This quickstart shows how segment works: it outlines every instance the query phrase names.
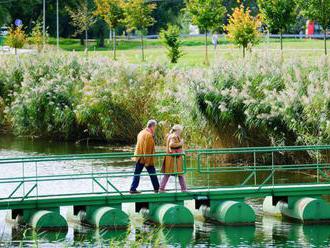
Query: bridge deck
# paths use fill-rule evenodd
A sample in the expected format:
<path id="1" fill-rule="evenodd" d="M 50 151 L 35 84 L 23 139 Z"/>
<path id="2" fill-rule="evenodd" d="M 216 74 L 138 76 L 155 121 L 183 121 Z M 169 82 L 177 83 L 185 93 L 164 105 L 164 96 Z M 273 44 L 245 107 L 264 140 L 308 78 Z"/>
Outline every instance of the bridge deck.
<path id="1" fill-rule="evenodd" d="M 152 192 L 142 192 L 141 194 L 117 193 L 104 193 L 83 195 L 67 195 L 50 197 L 52 196 L 42 197 L 43 196 L 31 197 L 25 200 L 19 199 L 10 199 L 0 200 L 0 210 L 14 209 L 41 208 L 47 208 L 63 206 L 84 205 L 104 205 L 137 202 L 170 202 L 186 200 L 203 199 L 217 200 L 218 199 L 234 199 L 255 198 L 269 196 L 305 196 L 330 195 L 330 183 L 326 183 L 322 184 L 318 183 L 312 184 L 288 185 L 252 186 L 236 187 L 225 187 L 204 189 L 206 188 L 193 189 L 188 192 L 167 191 L 166 193 L 162 193 L 156 194 Z"/>

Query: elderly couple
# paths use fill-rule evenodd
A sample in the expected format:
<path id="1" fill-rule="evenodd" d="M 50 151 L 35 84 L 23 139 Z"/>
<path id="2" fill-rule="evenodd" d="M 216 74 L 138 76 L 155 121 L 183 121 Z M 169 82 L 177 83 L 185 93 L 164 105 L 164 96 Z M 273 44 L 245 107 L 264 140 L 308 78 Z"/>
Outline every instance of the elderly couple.
<path id="1" fill-rule="evenodd" d="M 155 153 L 155 148 L 154 135 L 157 124 L 156 120 L 149 120 L 146 128 L 139 133 L 137 137 L 137 142 L 134 155 L 136 156 L 134 158 L 136 162 L 134 174 L 133 181 L 131 185 L 130 192 L 132 194 L 140 193 L 137 189 L 140 179 L 140 175 L 144 167 L 146 168 L 149 174 L 155 193 L 161 192 L 165 192 L 165 188 L 168 181 L 171 175 L 178 175 L 179 181 L 181 187 L 181 191 L 186 192 L 187 190 L 185 180 L 183 174 L 177 174 L 179 173 L 183 173 L 182 162 L 182 156 L 165 156 L 161 172 L 165 173 L 161 181 L 160 186 L 159 183 L 154 164 L 154 156 L 146 156 L 144 157 L 140 155 L 151 155 Z M 182 153 L 183 141 L 180 136 L 182 132 L 183 128 L 181 125 L 174 125 L 171 130 L 167 137 L 166 142 L 166 152 L 169 154 Z"/>

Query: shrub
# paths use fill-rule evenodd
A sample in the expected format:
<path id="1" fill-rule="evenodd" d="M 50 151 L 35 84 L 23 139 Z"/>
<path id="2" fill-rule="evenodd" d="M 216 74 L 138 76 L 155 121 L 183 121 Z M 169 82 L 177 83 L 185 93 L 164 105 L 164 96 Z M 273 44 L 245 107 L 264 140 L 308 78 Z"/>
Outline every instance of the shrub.
<path id="1" fill-rule="evenodd" d="M 157 144 L 163 144 L 163 139 L 171 125 L 178 123 L 185 125 L 185 140 L 190 147 L 197 146 L 209 147 L 214 146 L 259 145 L 326 144 L 330 143 L 330 62 L 325 59 L 310 61 L 298 60 L 284 61 L 279 57 L 271 58 L 262 55 L 249 57 L 248 59 L 222 62 L 211 68 L 197 69 L 170 68 L 160 65 L 132 65 L 111 61 L 107 58 L 95 57 L 86 60 L 80 56 L 59 54 L 50 56 L 22 56 L 18 67 L 15 58 L 5 57 L 0 63 L 0 85 L 1 109 L 5 105 L 5 112 L 0 119 L 8 121 L 18 135 L 41 136 L 57 139 L 77 139 L 81 137 L 89 137 L 128 144 L 134 143 L 138 132 L 144 127 L 147 119 L 156 118 L 161 123 L 157 137 Z"/>
<path id="2" fill-rule="evenodd" d="M 38 20 L 35 24 L 32 30 L 31 37 L 30 36 L 31 43 L 35 45 L 37 49 L 37 50 L 40 54 L 43 48 L 43 44 L 44 40 L 42 29 L 42 23 Z"/>
<path id="3" fill-rule="evenodd" d="M 169 25 L 167 29 L 168 30 L 162 30 L 160 34 L 160 36 L 167 49 L 167 54 L 172 64 L 173 63 L 177 63 L 178 59 L 183 55 L 182 48 L 181 50 L 180 30 L 178 26 L 170 25 Z"/>
<path id="4" fill-rule="evenodd" d="M 314 63 L 301 61 L 291 61 L 283 65 L 280 58 L 272 59 L 263 57 L 251 59 L 248 63 L 241 61 L 234 64 L 222 64 L 215 68 L 204 85 L 204 89 L 196 93 L 200 110 L 207 119 L 219 130 L 226 132 L 230 131 L 245 144 L 271 144 L 275 145 L 296 144 L 327 144 L 330 140 L 330 124 L 329 117 L 330 113 L 329 82 L 329 62 L 325 59 Z"/>
<path id="5" fill-rule="evenodd" d="M 7 110 L 13 127 L 16 133 L 22 135 L 51 137 L 57 139 L 67 139 L 77 134 L 76 124 L 75 120 L 74 107 L 77 100 L 76 88 L 79 87 L 80 77 L 84 77 L 84 73 L 76 69 L 78 62 L 76 58 L 58 57 L 44 57 L 36 59 L 34 63 L 29 63 L 28 59 L 21 66 L 24 71 L 20 90 L 11 105 Z"/>
<path id="6" fill-rule="evenodd" d="M 17 54 L 17 49 L 21 48 L 25 45 L 27 38 L 22 26 L 21 26 L 14 28 L 15 27 L 11 27 L 9 30 L 9 34 L 7 38 L 6 39 L 6 44 L 15 49 L 15 54 Z"/>
<path id="7" fill-rule="evenodd" d="M 260 39 L 260 34 L 258 30 L 261 26 L 260 17 L 255 17 L 251 16 L 249 8 L 245 9 L 243 5 L 239 7 L 235 8 L 232 14 L 229 19 L 229 23 L 225 27 L 225 31 L 227 31 L 229 40 L 238 46 L 243 48 L 243 57 L 245 57 L 245 53 L 246 49 L 250 46 L 251 47 L 259 43 Z"/>
<path id="8" fill-rule="evenodd" d="M 143 128 L 147 120 L 155 116 L 157 103 L 156 94 L 162 88 L 164 75 L 161 68 L 156 66 L 145 66 L 139 67 L 117 63 L 108 62 L 98 73 L 93 75 L 88 82 L 85 82 L 82 92 L 82 99 L 80 103 L 77 107 L 77 118 L 80 125 L 83 125 L 91 136 L 113 141 L 118 142 L 134 143 L 138 131 Z"/>

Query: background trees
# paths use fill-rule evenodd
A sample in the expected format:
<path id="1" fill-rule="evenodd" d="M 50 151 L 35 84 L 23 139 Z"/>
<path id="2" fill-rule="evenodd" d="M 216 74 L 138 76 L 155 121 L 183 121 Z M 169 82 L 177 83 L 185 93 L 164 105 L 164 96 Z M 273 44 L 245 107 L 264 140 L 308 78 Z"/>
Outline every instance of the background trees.
<path id="1" fill-rule="evenodd" d="M 148 27 L 152 26 L 155 21 L 155 19 L 151 16 L 152 12 L 156 7 L 156 4 L 148 4 L 143 0 L 131 0 L 129 1 L 124 3 L 124 22 L 126 26 L 128 31 L 139 31 L 140 33 L 141 41 L 142 61 L 145 61 L 144 50 L 143 35 L 145 35 Z"/>
<path id="2" fill-rule="evenodd" d="M 205 34 L 205 64 L 209 64 L 208 58 L 207 39 L 208 32 L 222 27 L 224 16 L 226 12 L 225 6 L 224 8 L 222 0 L 186 0 L 186 11 L 190 14 L 192 19 L 192 23 L 198 26 Z"/>
<path id="3" fill-rule="evenodd" d="M 310 19 L 318 22 L 322 27 L 324 34 L 324 51 L 326 55 L 327 53 L 327 41 L 326 43 L 327 35 L 327 31 L 330 24 L 330 0 L 297 0 L 297 2 L 299 6 L 302 10 L 303 15 Z"/>
<path id="4" fill-rule="evenodd" d="M 68 8 L 68 11 L 72 21 L 71 23 L 76 27 L 76 31 L 75 34 L 78 34 L 85 33 L 85 50 L 88 51 L 88 31 L 93 24 L 95 24 L 96 20 L 92 13 L 92 12 L 86 2 L 81 2 L 76 9 L 72 9 Z"/>
<path id="5" fill-rule="evenodd" d="M 296 4 L 294 0 L 258 0 L 258 5 L 268 26 L 272 32 L 274 31 L 280 33 L 280 37 L 281 51 L 283 48 L 282 35 L 295 20 L 297 15 L 296 10 Z"/>
<path id="6" fill-rule="evenodd" d="M 255 17 L 251 16 L 249 8 L 245 9 L 243 5 L 236 8 L 231 16 L 230 16 L 228 25 L 225 26 L 225 29 L 228 33 L 228 38 L 235 44 L 243 48 L 243 57 L 245 57 L 245 52 L 247 47 L 257 45 L 260 40 L 260 34 L 258 30 L 261 25 L 260 17 Z"/>
<path id="7" fill-rule="evenodd" d="M 94 13 L 95 15 L 99 15 L 107 24 L 108 25 L 109 29 L 114 31 L 113 40 L 113 59 L 116 60 L 116 30 L 123 20 L 124 16 L 123 8 L 123 4 L 124 4 L 122 0 L 94 0 L 96 7 L 96 9 Z"/>

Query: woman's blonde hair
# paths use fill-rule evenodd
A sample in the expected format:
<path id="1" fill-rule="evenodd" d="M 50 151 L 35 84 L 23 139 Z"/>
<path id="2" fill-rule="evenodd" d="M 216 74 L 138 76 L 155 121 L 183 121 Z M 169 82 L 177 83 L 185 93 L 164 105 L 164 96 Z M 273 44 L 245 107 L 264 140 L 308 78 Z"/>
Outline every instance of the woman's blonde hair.
<path id="1" fill-rule="evenodd" d="M 170 133 L 174 133 L 174 132 L 178 131 L 182 132 L 183 130 L 183 126 L 178 124 L 175 125 L 171 128 Z"/>

